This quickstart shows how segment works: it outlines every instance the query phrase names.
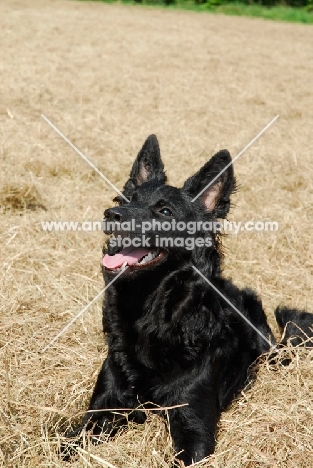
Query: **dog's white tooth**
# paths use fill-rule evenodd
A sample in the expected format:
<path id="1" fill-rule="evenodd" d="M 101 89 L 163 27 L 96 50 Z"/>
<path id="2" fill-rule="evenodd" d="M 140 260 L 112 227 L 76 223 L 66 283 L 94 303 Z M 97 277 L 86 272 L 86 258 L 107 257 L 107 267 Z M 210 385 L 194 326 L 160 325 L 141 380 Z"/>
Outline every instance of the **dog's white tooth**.
<path id="1" fill-rule="evenodd" d="M 121 267 L 120 269 L 125 269 L 127 265 L 127 261 L 125 261 Z"/>
<path id="2" fill-rule="evenodd" d="M 150 252 L 139 261 L 138 264 L 142 265 L 147 263 L 151 261 L 155 258 L 156 258 L 159 252 L 159 250 L 155 250 Z"/>

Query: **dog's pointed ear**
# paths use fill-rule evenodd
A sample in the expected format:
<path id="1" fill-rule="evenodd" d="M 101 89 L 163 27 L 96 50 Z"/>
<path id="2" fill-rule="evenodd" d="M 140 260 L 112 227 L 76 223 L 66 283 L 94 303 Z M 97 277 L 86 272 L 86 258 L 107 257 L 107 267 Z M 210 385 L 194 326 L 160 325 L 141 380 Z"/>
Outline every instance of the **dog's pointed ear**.
<path id="1" fill-rule="evenodd" d="M 130 199 L 134 190 L 145 182 L 154 179 L 162 183 L 166 183 L 166 176 L 164 170 L 164 166 L 161 158 L 159 144 L 156 136 L 152 134 L 146 140 L 137 156 L 130 173 L 130 177 L 123 189 L 123 194 L 126 198 Z M 117 196 L 114 200 L 124 205 L 125 201 L 122 196 Z"/>
<path id="2" fill-rule="evenodd" d="M 227 150 L 221 150 L 216 154 L 194 175 L 188 179 L 183 186 L 183 190 L 187 192 L 192 197 L 194 202 L 197 200 L 202 204 L 207 212 L 212 212 L 213 216 L 217 218 L 225 218 L 230 208 L 230 196 L 235 190 L 235 180 L 232 162 L 230 154 Z"/>
<path id="3" fill-rule="evenodd" d="M 166 179 L 164 171 L 164 166 L 161 158 L 159 144 L 156 135 L 153 134 L 148 137 L 139 153 L 134 163 L 130 174 L 130 178 L 134 180 L 136 186 L 140 186 L 145 182 L 152 179 L 156 179 L 164 183 Z"/>

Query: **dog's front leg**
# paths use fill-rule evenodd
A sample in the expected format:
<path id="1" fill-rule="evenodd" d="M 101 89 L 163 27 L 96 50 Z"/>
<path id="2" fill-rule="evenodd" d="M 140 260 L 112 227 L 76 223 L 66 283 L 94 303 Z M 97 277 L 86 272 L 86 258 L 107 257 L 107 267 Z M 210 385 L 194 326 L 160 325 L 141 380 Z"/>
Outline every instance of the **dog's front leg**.
<path id="1" fill-rule="evenodd" d="M 205 403 L 199 401 L 195 404 L 180 408 L 171 411 L 169 415 L 170 426 L 170 430 L 174 445 L 175 451 L 178 453 L 177 458 L 183 462 L 186 467 L 196 462 L 201 460 L 214 452 L 215 442 L 215 434 L 219 413 L 217 403 L 206 400 Z"/>
<path id="2" fill-rule="evenodd" d="M 100 372 L 90 401 L 88 410 L 83 419 L 83 425 L 85 425 L 87 429 L 91 429 L 94 436 L 98 436 L 101 434 L 109 434 L 113 435 L 116 431 L 125 421 L 125 416 L 114 411 L 109 410 L 116 410 L 119 408 L 124 408 L 127 406 L 125 401 L 123 401 L 125 397 L 118 384 L 115 373 L 113 372 L 109 363 L 109 358 L 107 358 L 103 364 Z"/>
<path id="3" fill-rule="evenodd" d="M 61 445 L 61 451 L 63 458 L 67 459 L 75 452 L 75 448 L 83 444 L 82 431 L 87 431 L 92 435 L 91 439 L 95 444 L 99 440 L 100 436 L 104 434 L 114 435 L 118 429 L 126 422 L 125 414 L 119 414 L 115 411 L 126 406 L 122 400 L 123 394 L 117 384 L 116 379 L 109 366 L 108 359 L 106 359 L 98 376 L 97 380 L 90 402 L 88 410 L 82 420 L 82 424 L 66 435 L 68 442 Z"/>

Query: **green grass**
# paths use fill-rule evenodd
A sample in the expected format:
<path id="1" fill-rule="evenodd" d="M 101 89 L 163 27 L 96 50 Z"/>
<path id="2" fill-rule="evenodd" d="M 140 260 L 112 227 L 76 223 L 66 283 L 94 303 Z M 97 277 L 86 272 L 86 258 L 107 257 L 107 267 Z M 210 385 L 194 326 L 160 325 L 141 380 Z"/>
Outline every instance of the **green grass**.
<path id="1" fill-rule="evenodd" d="M 153 6 L 164 7 L 170 9 L 181 9 L 218 14 L 222 14 L 240 16 L 246 16 L 292 22 L 309 24 L 313 24 L 313 11 L 309 11 L 305 8 L 294 8 L 286 6 L 278 6 L 268 7 L 256 4 L 247 5 L 247 4 L 236 2 L 219 5 L 218 6 L 219 0 L 216 0 L 216 5 L 212 4 L 214 0 L 210 4 L 206 3 L 202 4 L 195 4 L 193 0 L 188 1 L 182 0 L 176 0 L 176 3 L 168 6 L 164 4 L 163 0 L 144 0 L 139 3 L 132 0 L 119 0 L 120 3 L 133 4 L 145 6 Z M 116 0 L 83 0 L 86 1 L 100 1 L 108 3 L 114 3 Z"/>
<path id="2" fill-rule="evenodd" d="M 248 16 L 264 18 L 273 20 L 277 20 L 310 24 L 313 24 L 313 12 L 306 11 L 305 9 L 288 7 L 280 6 L 271 7 L 271 8 L 258 5 L 247 5 L 239 3 L 231 3 L 223 5 L 216 6 L 212 12 L 221 13 L 229 15 L 244 16 Z"/>

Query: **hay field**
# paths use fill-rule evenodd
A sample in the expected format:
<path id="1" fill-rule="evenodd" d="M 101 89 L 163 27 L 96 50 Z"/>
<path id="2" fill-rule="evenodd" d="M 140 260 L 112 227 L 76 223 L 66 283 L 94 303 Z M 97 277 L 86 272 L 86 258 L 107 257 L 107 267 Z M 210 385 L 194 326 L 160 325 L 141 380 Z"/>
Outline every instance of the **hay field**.
<path id="1" fill-rule="evenodd" d="M 0 290 L 1 332 L 0 465 L 9 468 L 85 468 L 89 467 L 144 468 L 167 468 L 174 454 L 164 423 L 153 413 L 145 426 L 131 426 L 109 443 L 85 448 L 76 460 L 64 464 L 57 456 L 56 449 L 63 431 L 78 421 L 87 405 L 98 371 L 106 352 L 101 332 L 101 300 L 97 301 L 45 354 L 39 352 L 103 287 L 100 265 L 103 236 L 102 232 L 44 232 L 41 221 L 98 221 L 116 193 L 39 117 L 43 112 L 118 188 L 122 187 L 132 162 L 145 138 L 151 133 L 157 133 L 171 184 L 180 184 L 219 149 L 226 148 L 235 156 L 277 113 L 280 119 L 234 164 L 241 190 L 235 195 L 231 218 L 235 221 L 273 220 L 279 223 L 278 232 L 240 232 L 225 239 L 225 274 L 231 276 L 239 286 L 250 285 L 261 295 L 271 324 L 276 333 L 273 310 L 280 302 L 313 311 L 312 284 L 313 155 L 312 150 L 313 100 L 312 91 L 313 59 L 312 51 L 313 28 L 306 26 L 188 12 L 59 0 L 12 0 L 0 2 L 0 124 Z M 298 351 L 289 367 L 270 368 L 266 362 L 261 365 L 256 382 L 222 416 L 215 455 L 196 466 L 220 468 L 313 467 L 313 370 L 312 353 Z"/>

